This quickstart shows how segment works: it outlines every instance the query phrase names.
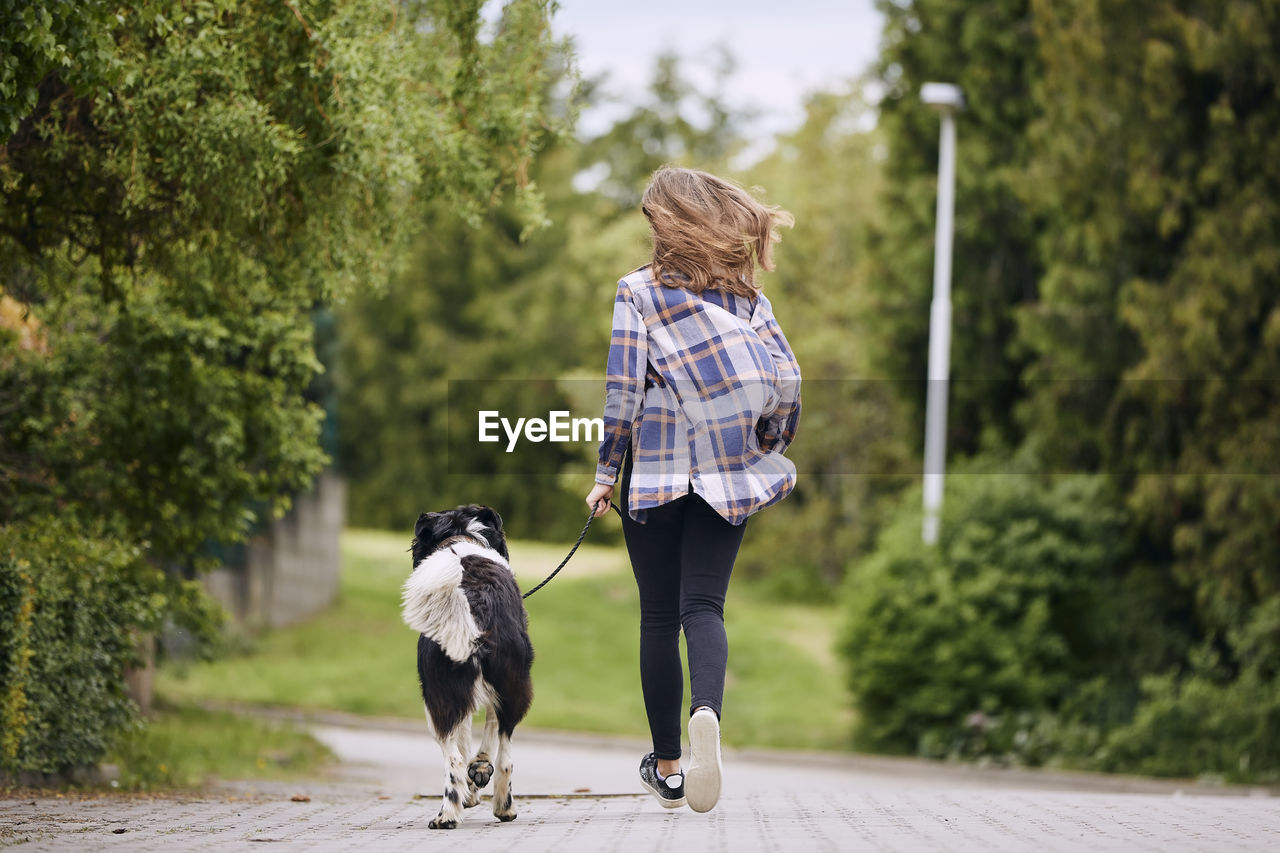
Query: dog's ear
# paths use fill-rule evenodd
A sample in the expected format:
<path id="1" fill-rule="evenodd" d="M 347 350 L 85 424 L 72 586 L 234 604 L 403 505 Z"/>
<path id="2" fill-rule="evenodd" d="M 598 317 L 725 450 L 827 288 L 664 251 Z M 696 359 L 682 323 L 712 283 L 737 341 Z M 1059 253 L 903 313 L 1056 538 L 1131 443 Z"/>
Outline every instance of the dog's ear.
<path id="1" fill-rule="evenodd" d="M 509 559 L 509 553 L 506 544 L 502 519 L 496 511 L 486 506 L 473 505 L 469 508 L 477 520 L 485 529 L 484 537 L 493 549 L 500 553 L 504 558 Z"/>
<path id="2" fill-rule="evenodd" d="M 476 507 L 478 520 L 483 524 L 498 533 L 501 533 L 503 529 L 503 523 L 499 514 L 494 510 L 485 506 Z"/>
<path id="3" fill-rule="evenodd" d="M 423 533 L 434 526 L 434 521 L 438 513 L 434 513 L 422 512 L 415 525 L 414 532 L 414 538 L 420 541 L 424 538 Z"/>

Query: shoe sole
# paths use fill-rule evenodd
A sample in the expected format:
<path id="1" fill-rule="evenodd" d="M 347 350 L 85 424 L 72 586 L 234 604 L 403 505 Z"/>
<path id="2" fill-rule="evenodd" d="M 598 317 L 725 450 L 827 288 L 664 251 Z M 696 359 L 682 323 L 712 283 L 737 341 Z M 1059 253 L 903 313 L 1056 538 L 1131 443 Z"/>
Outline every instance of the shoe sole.
<path id="1" fill-rule="evenodd" d="M 696 713 L 689 721 L 689 732 L 691 751 L 690 765 L 685 775 L 685 792 L 689 807 L 695 812 L 706 813 L 716 806 L 720 795 L 722 772 L 718 718 L 712 713 Z"/>

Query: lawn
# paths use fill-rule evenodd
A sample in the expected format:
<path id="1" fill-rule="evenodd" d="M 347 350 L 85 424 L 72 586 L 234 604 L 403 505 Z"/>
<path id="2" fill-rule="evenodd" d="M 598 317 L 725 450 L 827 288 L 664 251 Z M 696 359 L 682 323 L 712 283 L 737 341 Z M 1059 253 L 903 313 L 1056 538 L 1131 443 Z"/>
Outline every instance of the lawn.
<path id="1" fill-rule="evenodd" d="M 119 769 L 118 788 L 141 791 L 173 789 L 198 789 L 214 779 L 271 779 L 286 780 L 311 778 L 334 758 L 331 752 L 309 734 L 293 725 L 189 707 L 175 707 L 161 704 L 144 725 L 126 735 L 105 760 Z"/>
<path id="2" fill-rule="evenodd" d="M 415 637 L 399 618 L 399 590 L 411 566 L 403 535 L 351 530 L 342 537 L 343 563 L 340 599 L 334 606 L 306 623 L 264 634 L 244 653 L 209 664 L 161 671 L 158 684 L 160 694 L 172 701 L 218 700 L 420 718 L 422 713 L 415 669 Z M 542 729 L 637 735 L 647 733 L 638 677 L 638 603 L 624 552 L 620 548 L 584 546 L 569 565 L 551 584 L 526 601 L 535 651 L 535 701 L 525 725 Z M 733 585 L 725 610 L 731 653 L 726 687 L 724 739 L 728 744 L 838 750 L 847 746 L 850 719 L 842 675 L 831 651 L 837 615 L 834 608 L 775 603 L 746 584 Z M 521 587 L 527 589 L 547 575 L 563 556 L 564 547 L 516 541 L 510 548 Z"/>

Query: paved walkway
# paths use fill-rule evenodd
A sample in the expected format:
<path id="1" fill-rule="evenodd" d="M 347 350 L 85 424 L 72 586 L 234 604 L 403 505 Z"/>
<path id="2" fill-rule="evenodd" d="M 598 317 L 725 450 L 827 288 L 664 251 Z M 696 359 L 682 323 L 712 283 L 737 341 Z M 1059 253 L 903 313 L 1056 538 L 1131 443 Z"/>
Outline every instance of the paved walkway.
<path id="1" fill-rule="evenodd" d="M 977 769 L 882 758 L 726 751 L 726 782 L 720 806 L 707 815 L 661 809 L 649 796 L 637 796 L 634 769 L 643 745 L 613 740 L 517 732 L 515 787 L 520 818 L 510 824 L 494 821 L 487 801 L 469 811 L 459 830 L 433 833 L 425 825 L 438 808 L 441 762 L 438 749 L 418 728 L 400 723 L 354 728 L 332 719 L 314 730 L 343 760 L 333 779 L 306 783 L 228 786 L 206 797 L 155 799 L 120 796 L 0 800 L 0 845 L 35 850 L 243 850 L 271 842 L 274 849 L 396 851 L 464 848 L 469 853 L 520 851 L 645 851 L 682 848 L 704 851 L 1061 851 L 1280 850 L 1280 799 L 1261 789 L 1225 789 L 1118 777 Z"/>

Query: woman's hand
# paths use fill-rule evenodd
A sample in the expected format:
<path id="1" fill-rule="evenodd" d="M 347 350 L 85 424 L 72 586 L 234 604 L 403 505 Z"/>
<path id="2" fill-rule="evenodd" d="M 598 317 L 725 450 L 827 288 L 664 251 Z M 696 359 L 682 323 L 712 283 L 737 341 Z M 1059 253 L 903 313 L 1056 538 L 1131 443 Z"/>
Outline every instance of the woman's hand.
<path id="1" fill-rule="evenodd" d="M 601 517 L 609 511 L 610 505 L 615 486 L 596 483 L 586 498 L 586 503 L 594 510 L 594 517 Z"/>

